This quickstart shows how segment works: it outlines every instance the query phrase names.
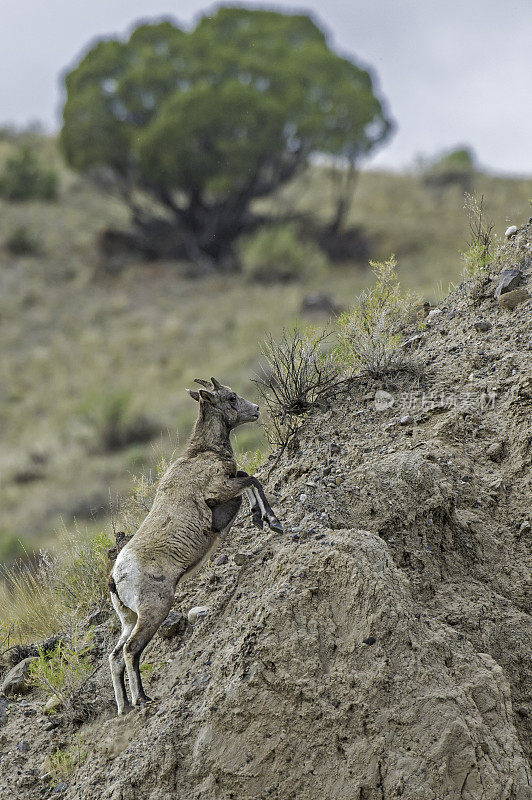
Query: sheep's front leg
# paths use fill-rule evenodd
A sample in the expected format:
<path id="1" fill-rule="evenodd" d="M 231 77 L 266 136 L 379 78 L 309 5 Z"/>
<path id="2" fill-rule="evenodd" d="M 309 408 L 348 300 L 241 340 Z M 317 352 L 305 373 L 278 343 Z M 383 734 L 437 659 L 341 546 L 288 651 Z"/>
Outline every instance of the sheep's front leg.
<path id="1" fill-rule="evenodd" d="M 284 530 L 282 525 L 274 513 L 269 503 L 262 486 L 258 479 L 249 475 L 243 471 L 238 471 L 236 477 L 227 481 L 221 490 L 226 497 L 229 492 L 234 492 L 235 495 L 245 491 L 250 503 L 250 507 L 254 524 L 261 528 L 263 527 L 262 520 L 266 521 L 270 528 L 277 532 L 282 533 Z"/>

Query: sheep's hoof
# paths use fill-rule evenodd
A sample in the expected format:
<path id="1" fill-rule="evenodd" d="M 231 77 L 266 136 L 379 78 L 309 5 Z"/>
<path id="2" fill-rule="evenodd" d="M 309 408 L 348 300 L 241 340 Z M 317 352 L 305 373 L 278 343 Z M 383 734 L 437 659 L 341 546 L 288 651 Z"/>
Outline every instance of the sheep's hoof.
<path id="1" fill-rule="evenodd" d="M 118 711 L 118 716 L 121 717 L 128 715 L 133 709 L 133 706 L 129 703 L 128 703 L 124 705 L 122 709 Z"/>
<path id="2" fill-rule="evenodd" d="M 146 695 L 138 699 L 136 706 L 140 708 L 143 708 L 153 703 L 154 702 L 151 698 Z"/>
<path id="3" fill-rule="evenodd" d="M 284 529 L 283 526 L 278 519 L 274 517 L 275 518 L 267 519 L 267 521 L 269 526 L 272 531 L 279 533 L 284 533 Z"/>
<path id="4" fill-rule="evenodd" d="M 264 526 L 262 517 L 259 515 L 253 515 L 252 520 L 253 524 L 257 527 L 262 530 Z"/>

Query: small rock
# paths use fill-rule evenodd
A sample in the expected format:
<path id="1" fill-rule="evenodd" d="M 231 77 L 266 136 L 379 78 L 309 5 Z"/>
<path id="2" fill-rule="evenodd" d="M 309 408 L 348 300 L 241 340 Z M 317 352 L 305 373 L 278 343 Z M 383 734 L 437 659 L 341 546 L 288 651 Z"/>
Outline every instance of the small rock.
<path id="1" fill-rule="evenodd" d="M 474 326 L 477 332 L 488 332 L 493 327 L 491 323 L 489 321 L 485 320 L 479 320 L 474 323 Z"/>
<path id="2" fill-rule="evenodd" d="M 529 521 L 526 520 L 520 525 L 518 533 L 520 535 L 526 534 L 524 533 L 529 533 L 531 529 L 531 525 Z"/>
<path id="3" fill-rule="evenodd" d="M 337 454 L 339 454 L 341 452 L 341 448 L 338 444 L 334 443 L 330 445 L 330 452 L 332 455 Z"/>
<path id="4" fill-rule="evenodd" d="M 509 239 L 510 238 L 514 235 L 516 234 L 518 229 L 516 225 L 512 225 L 507 228 L 505 232 L 505 238 Z"/>
<path id="5" fill-rule="evenodd" d="M 57 694 L 53 694 L 47 701 L 44 707 L 45 714 L 50 714 L 54 713 L 60 709 L 62 705 L 62 702 L 60 698 Z"/>
<path id="6" fill-rule="evenodd" d="M 187 616 L 189 623 L 194 624 L 200 619 L 206 616 L 209 611 L 208 607 L 194 607 L 190 609 Z"/>
<path id="7" fill-rule="evenodd" d="M 0 692 L 7 696 L 17 694 L 22 694 L 30 690 L 27 680 L 30 665 L 34 658 L 30 657 L 24 659 L 20 662 L 8 672 L 0 688 Z"/>
<path id="8" fill-rule="evenodd" d="M 404 415 L 406 416 L 401 417 L 399 421 L 400 426 L 401 425 L 407 425 L 413 423 L 414 421 L 413 417 L 409 415 Z"/>
<path id="9" fill-rule="evenodd" d="M 304 503 L 307 499 L 307 495 L 306 493 L 302 493 L 299 498 L 300 502 Z"/>
<path id="10" fill-rule="evenodd" d="M 23 739 L 21 739 L 18 743 L 16 749 L 20 752 L 24 753 L 29 751 L 30 747 L 28 743 Z"/>
<path id="11" fill-rule="evenodd" d="M 501 294 L 498 298 L 499 305 L 507 310 L 513 310 L 522 302 L 528 299 L 530 295 L 527 289 L 523 287 Z"/>
<path id="12" fill-rule="evenodd" d="M 47 732 L 48 732 L 57 728 L 59 724 L 60 723 L 56 720 L 50 720 L 43 725 L 43 730 Z"/>
<path id="13" fill-rule="evenodd" d="M 363 643 L 370 646 L 376 643 L 376 641 L 375 637 L 371 636 L 369 636 L 363 640 Z"/>
<path id="14" fill-rule="evenodd" d="M 228 563 L 228 557 L 226 554 L 222 554 L 216 561 L 216 565 L 220 566 L 225 564 Z"/>
<path id="15" fill-rule="evenodd" d="M 518 287 L 522 279 L 522 272 L 517 269 L 505 269 L 500 275 L 498 284 L 494 292 L 494 296 L 497 300 L 502 294 L 510 292 Z"/>
<path id="16" fill-rule="evenodd" d="M 436 309 L 431 309 L 428 314 L 427 320 L 429 321 L 433 320 L 437 318 L 442 314 L 442 310 L 440 309 L 434 308 Z"/>
<path id="17" fill-rule="evenodd" d="M 331 466 L 328 466 L 323 469 L 323 473 L 322 473 L 324 477 L 330 475 L 332 468 Z"/>
<path id="18" fill-rule="evenodd" d="M 339 486 L 343 483 L 343 477 L 339 476 L 338 475 L 335 479 L 335 483 L 338 487 Z"/>
<path id="19" fill-rule="evenodd" d="M 186 626 L 186 619 L 179 611 L 171 611 L 167 616 L 165 620 L 161 625 L 158 632 L 162 638 L 168 639 L 184 633 Z"/>
<path id="20" fill-rule="evenodd" d="M 503 455 L 504 449 L 503 443 L 501 441 L 492 443 L 486 450 L 486 455 L 493 461 L 497 462 L 501 460 Z"/>
<path id="21" fill-rule="evenodd" d="M 248 556 L 246 554 L 242 553 L 236 553 L 233 558 L 234 562 L 237 566 L 241 566 L 245 564 L 248 560 Z"/>

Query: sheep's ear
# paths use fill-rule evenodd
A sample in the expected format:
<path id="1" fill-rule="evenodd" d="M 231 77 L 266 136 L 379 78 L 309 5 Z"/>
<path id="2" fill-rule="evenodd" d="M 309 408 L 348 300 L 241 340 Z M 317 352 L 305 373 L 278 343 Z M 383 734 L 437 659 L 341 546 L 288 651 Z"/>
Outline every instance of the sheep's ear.
<path id="1" fill-rule="evenodd" d="M 221 388 L 222 384 L 213 377 L 210 378 L 211 382 L 214 388 L 217 389 Z"/>
<path id="2" fill-rule="evenodd" d="M 209 390 L 211 389 L 211 383 L 208 381 L 201 379 L 193 379 L 195 380 L 193 381 Z"/>
<path id="3" fill-rule="evenodd" d="M 212 392 L 202 389 L 199 392 L 201 399 L 212 404 L 214 403 L 216 398 Z"/>
<path id="4" fill-rule="evenodd" d="M 188 390 L 186 390 L 189 394 L 195 401 L 199 402 L 200 398 L 200 396 L 198 392 L 194 390 L 186 389 Z"/>

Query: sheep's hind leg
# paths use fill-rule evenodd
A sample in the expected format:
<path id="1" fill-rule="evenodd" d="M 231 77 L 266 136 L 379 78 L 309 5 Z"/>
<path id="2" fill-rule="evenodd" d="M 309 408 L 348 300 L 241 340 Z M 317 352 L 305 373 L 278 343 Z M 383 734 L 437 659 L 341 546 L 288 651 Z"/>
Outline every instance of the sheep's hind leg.
<path id="1" fill-rule="evenodd" d="M 166 617 L 172 605 L 174 597 L 173 590 L 170 595 L 162 601 L 159 595 L 157 606 L 139 608 L 137 622 L 124 646 L 124 655 L 131 694 L 131 701 L 133 706 L 143 705 L 152 701 L 145 693 L 142 683 L 140 671 L 140 659 L 144 650 Z"/>
<path id="2" fill-rule="evenodd" d="M 126 714 L 131 708 L 126 691 L 124 676 L 125 670 L 125 664 L 123 647 L 135 626 L 137 619 L 137 615 L 121 603 L 117 595 L 112 591 L 111 598 L 114 607 L 120 619 L 122 626 L 122 631 L 119 639 L 115 647 L 109 655 L 109 660 L 113 687 L 119 715 Z"/>

